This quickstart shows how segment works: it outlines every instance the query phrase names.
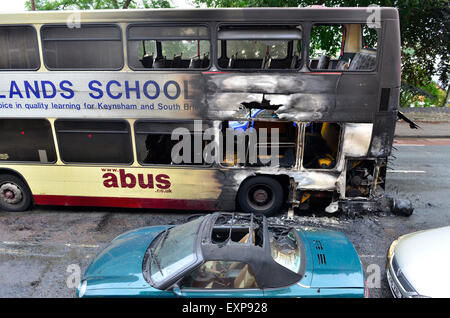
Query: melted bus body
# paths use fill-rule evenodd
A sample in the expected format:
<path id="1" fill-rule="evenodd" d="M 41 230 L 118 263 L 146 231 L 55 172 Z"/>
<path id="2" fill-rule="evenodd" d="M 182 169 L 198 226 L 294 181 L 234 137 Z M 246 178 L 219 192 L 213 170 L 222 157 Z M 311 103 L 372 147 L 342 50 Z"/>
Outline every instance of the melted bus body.
<path id="1" fill-rule="evenodd" d="M 1 15 L 0 37 L 0 206 L 6 210 L 19 211 L 27 209 L 31 204 L 217 210 L 241 210 L 270 215 L 285 207 L 304 207 L 318 199 L 329 201 L 328 212 L 360 208 L 374 210 L 383 206 L 387 159 L 391 152 L 399 99 L 400 75 L 400 39 L 398 13 L 394 8 L 250 8 L 243 9 L 143 10 L 109 10 L 70 12 L 36 12 Z M 277 132 L 277 142 L 267 143 L 268 153 L 276 150 L 278 165 L 263 164 L 264 154 L 257 153 L 254 161 L 246 157 L 240 162 L 234 153 L 219 162 L 206 162 L 203 156 L 205 148 L 218 141 L 221 133 L 237 131 Z M 198 137 L 201 143 L 181 155 L 201 158 L 187 163 L 175 163 L 171 154 L 176 142 L 170 135 L 178 127 L 183 128 L 194 139 Z M 245 138 L 234 142 L 235 147 L 248 144 Z M 206 137 L 209 128 L 213 129 L 212 136 Z"/>

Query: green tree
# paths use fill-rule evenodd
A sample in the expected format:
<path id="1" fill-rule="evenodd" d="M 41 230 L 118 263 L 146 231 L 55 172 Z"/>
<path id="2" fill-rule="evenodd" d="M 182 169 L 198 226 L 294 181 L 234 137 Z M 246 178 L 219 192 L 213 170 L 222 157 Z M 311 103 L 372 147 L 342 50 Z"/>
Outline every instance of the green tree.
<path id="1" fill-rule="evenodd" d="M 171 0 L 143 0 L 139 1 L 133 0 L 35 0 L 36 10 L 71 10 L 110 9 L 146 8 L 171 8 Z M 27 0 L 25 5 L 28 10 L 32 9 L 31 1 Z"/>
<path id="2" fill-rule="evenodd" d="M 448 0 L 319 0 L 199 0 L 193 0 L 197 6 L 218 7 L 293 7 L 315 5 L 320 3 L 328 7 L 338 7 L 342 6 L 353 7 L 364 7 L 373 4 L 381 6 L 395 7 L 399 10 L 401 33 L 402 57 L 402 79 L 405 84 L 404 87 L 419 87 L 423 89 L 430 87 L 432 76 L 437 75 L 442 86 L 447 88 L 449 81 L 448 76 L 449 64 L 450 38 L 449 34 L 450 22 L 450 12 Z M 329 43 L 323 43 L 325 52 L 330 49 Z"/>

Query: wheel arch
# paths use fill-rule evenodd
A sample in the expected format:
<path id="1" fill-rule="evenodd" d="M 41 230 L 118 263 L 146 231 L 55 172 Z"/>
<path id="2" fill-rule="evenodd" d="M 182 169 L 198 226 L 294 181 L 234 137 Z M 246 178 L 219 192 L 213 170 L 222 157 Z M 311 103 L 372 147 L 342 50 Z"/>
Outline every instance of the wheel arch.
<path id="1" fill-rule="evenodd" d="M 248 180 L 254 178 L 258 176 L 263 176 L 271 178 L 279 182 L 281 186 L 283 189 L 283 199 L 284 203 L 283 206 L 287 206 L 287 202 L 289 197 L 290 187 L 290 181 L 291 177 L 287 174 L 281 174 L 275 175 L 267 173 L 256 173 L 246 177 L 239 185 L 238 189 L 235 193 L 235 206 L 237 210 L 242 210 L 242 208 L 239 203 L 238 200 L 238 194 L 241 189 L 242 185 Z"/>

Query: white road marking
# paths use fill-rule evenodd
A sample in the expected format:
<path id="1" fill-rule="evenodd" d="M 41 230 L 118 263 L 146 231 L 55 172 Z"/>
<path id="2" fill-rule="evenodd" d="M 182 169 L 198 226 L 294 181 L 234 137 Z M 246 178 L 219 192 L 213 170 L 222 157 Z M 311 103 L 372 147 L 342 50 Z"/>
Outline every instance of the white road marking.
<path id="1" fill-rule="evenodd" d="M 77 248 L 97 248 L 100 246 L 98 245 L 82 244 L 62 243 L 53 243 L 33 242 L 22 242 L 6 241 L 2 241 L 0 244 L 8 245 L 12 245 L 33 246 L 54 246 L 63 245 L 68 247 Z"/>
<path id="2" fill-rule="evenodd" d="M 81 244 L 75 244 L 67 243 L 63 245 L 70 247 L 73 247 L 78 248 L 76 247 L 87 248 L 97 248 L 100 246 L 98 245 Z"/>
<path id="3" fill-rule="evenodd" d="M 1 241 L 0 242 L 0 255 L 9 255 L 29 257 L 59 258 L 64 258 L 67 251 L 63 251 L 67 248 L 79 248 L 83 249 L 92 248 L 98 248 L 99 245 L 80 244 L 64 243 L 54 243 L 32 242 Z M 60 250 L 57 251 L 64 254 L 52 254 L 43 252 L 41 248 L 45 249 L 49 247 L 55 247 Z M 41 252 L 35 252 L 32 250 L 37 249 L 41 249 Z"/>
<path id="4" fill-rule="evenodd" d="M 18 245 L 23 243 L 8 241 L 3 241 L 0 243 L 8 245 Z"/>
<path id="5" fill-rule="evenodd" d="M 420 170 L 387 170 L 387 172 L 394 173 L 426 173 L 426 171 Z"/>
<path id="6" fill-rule="evenodd" d="M 0 255 L 10 255 L 25 256 L 27 257 L 32 256 L 39 257 L 58 258 L 63 258 L 64 256 L 65 255 L 51 254 L 45 254 L 28 252 L 12 249 L 8 249 L 0 248 Z"/>

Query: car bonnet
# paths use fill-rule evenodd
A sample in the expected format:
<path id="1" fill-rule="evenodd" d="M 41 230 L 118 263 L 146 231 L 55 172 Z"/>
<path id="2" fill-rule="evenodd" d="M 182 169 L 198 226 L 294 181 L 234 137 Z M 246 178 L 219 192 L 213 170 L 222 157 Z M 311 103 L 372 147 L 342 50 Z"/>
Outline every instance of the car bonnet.
<path id="1" fill-rule="evenodd" d="M 100 288 L 142 288 L 150 286 L 145 280 L 142 273 L 142 265 L 144 256 L 147 249 L 151 242 L 168 226 L 156 226 L 143 228 L 124 233 L 116 238 L 97 255 L 84 274 L 83 280 L 88 280 L 88 285 L 91 289 Z"/>

